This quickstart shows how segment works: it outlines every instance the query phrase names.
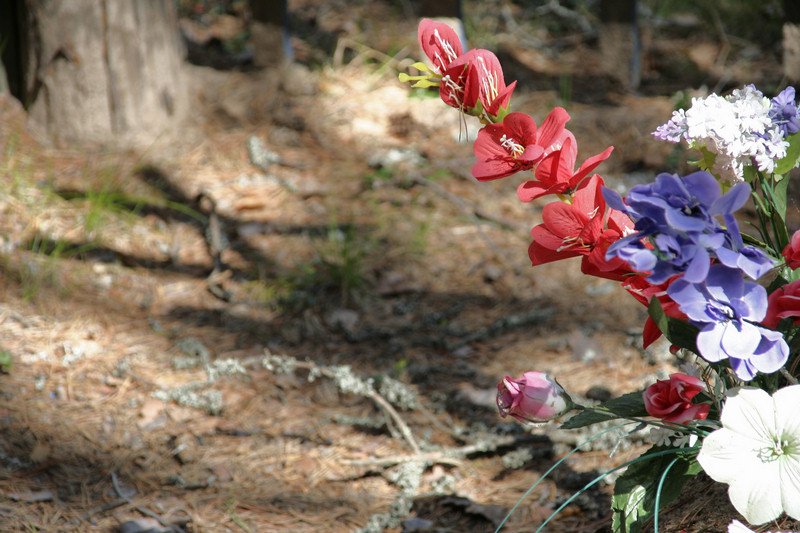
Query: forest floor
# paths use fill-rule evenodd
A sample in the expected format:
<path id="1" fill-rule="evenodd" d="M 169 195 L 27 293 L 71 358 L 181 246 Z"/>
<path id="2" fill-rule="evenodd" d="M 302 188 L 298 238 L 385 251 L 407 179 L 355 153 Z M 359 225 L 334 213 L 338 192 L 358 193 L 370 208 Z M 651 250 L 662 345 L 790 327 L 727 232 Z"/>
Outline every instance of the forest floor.
<path id="1" fill-rule="evenodd" d="M 27 132 L 25 113 L 14 100 L 0 96 L 0 368 L 0 521 L 3 531 L 142 531 L 325 532 L 381 531 L 492 532 L 546 470 L 591 434 L 558 430 L 557 423 L 529 429 L 496 414 L 496 381 L 534 369 L 548 371 L 577 399 L 600 400 L 643 388 L 677 368 L 663 341 L 643 351 L 640 336 L 647 311 L 613 282 L 581 275 L 578 261 L 531 267 L 527 252 L 530 228 L 539 222 L 543 202 L 520 203 L 515 193 L 520 177 L 479 184 L 470 175 L 476 126 L 437 99 L 399 84 L 396 73 L 417 60 L 416 21 L 386 2 L 343 3 L 343 10 L 324 12 L 317 2 L 306 2 L 300 15 L 315 20 L 317 30 L 338 35 L 336 51 L 311 69 L 319 43 L 294 37 L 298 64 L 282 69 L 224 71 L 187 64 L 194 115 L 147 149 L 116 151 L 96 147 L 54 148 Z M 591 38 L 562 38 L 548 50 L 536 49 L 509 29 L 498 29 L 494 40 L 508 80 L 520 79 L 512 105 L 541 121 L 554 105 L 567 107 L 582 159 L 613 145 L 614 153 L 597 171 L 620 191 L 677 167 L 686 154 L 651 137 L 650 132 L 670 118 L 678 89 L 725 90 L 749 82 L 777 87 L 781 71 L 773 50 L 758 52 L 688 27 L 646 41 L 642 88 L 624 92 L 595 66 L 602 64 Z M 502 530 L 531 532 L 587 483 L 641 453 L 648 445 L 642 435 L 612 435 L 571 456 L 517 506 Z M 718 488 L 698 478 L 676 505 L 663 511 L 662 531 L 722 531 L 735 514 Z M 545 532 L 610 532 L 609 508 L 613 474 L 565 506 L 544 528 Z"/>

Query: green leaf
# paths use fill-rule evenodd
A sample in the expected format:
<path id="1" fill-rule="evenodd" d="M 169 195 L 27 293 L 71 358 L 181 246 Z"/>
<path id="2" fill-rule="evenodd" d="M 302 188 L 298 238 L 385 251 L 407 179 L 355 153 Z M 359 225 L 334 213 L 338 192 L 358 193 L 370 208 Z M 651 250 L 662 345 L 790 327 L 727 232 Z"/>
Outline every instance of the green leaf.
<path id="1" fill-rule="evenodd" d="M 755 167 L 750 165 L 746 165 L 743 169 L 743 177 L 746 182 L 751 184 L 758 178 L 759 174 Z"/>
<path id="2" fill-rule="evenodd" d="M 664 311 L 658 298 L 653 297 L 648 307 L 648 313 L 659 329 L 672 344 L 682 348 L 688 349 L 697 354 L 696 339 L 699 329 L 685 321 L 675 318 L 667 316 Z"/>
<path id="3" fill-rule="evenodd" d="M 603 403 L 594 408 L 589 408 L 580 412 L 564 422 L 561 426 L 562 429 L 575 429 L 591 425 L 596 423 L 619 418 L 641 417 L 648 416 L 644 404 L 643 396 L 641 391 L 628 393 L 619 397 Z"/>
<path id="4" fill-rule="evenodd" d="M 784 177 L 776 182 L 774 187 L 772 190 L 772 199 L 775 210 L 781 217 L 785 219 L 787 204 L 787 193 L 789 181 L 790 181 L 788 177 Z"/>
<path id="5" fill-rule="evenodd" d="M 713 167 L 715 163 L 716 158 L 716 154 L 709 151 L 705 146 L 700 146 L 699 150 L 703 158 L 695 162 L 701 170 L 704 170 L 710 172 Z"/>
<path id="6" fill-rule="evenodd" d="M 612 501 L 612 511 L 613 515 L 612 526 L 614 533 L 641 533 L 649 521 L 653 519 L 660 509 L 655 509 L 656 491 L 663 472 L 677 457 L 677 461 L 669 470 L 662 486 L 658 504 L 663 508 L 678 497 L 685 482 L 700 472 L 701 468 L 696 459 L 696 450 L 677 451 L 673 454 L 657 454 L 674 448 L 662 446 L 654 446 L 640 457 L 648 459 L 632 463 L 616 481 Z"/>
<path id="7" fill-rule="evenodd" d="M 784 277 L 781 272 L 781 274 L 777 275 L 767 287 L 768 294 L 770 294 L 779 288 L 789 283 L 789 280 Z"/>
<path id="8" fill-rule="evenodd" d="M 788 172 L 796 166 L 800 155 L 800 133 L 796 133 L 787 137 L 786 139 L 789 143 L 789 147 L 787 149 L 787 155 L 782 159 L 777 162 L 774 171 L 775 174 L 784 174 Z"/>
<path id="9" fill-rule="evenodd" d="M 775 240 L 776 249 L 774 251 L 778 254 L 789 242 L 789 237 L 785 222 L 785 217 L 787 201 L 786 197 L 789 179 L 783 179 L 777 182 L 773 185 L 770 178 L 765 177 L 761 183 L 761 188 L 765 194 L 767 203 L 771 210 L 763 210 L 769 217 L 769 222 L 772 227 Z"/>

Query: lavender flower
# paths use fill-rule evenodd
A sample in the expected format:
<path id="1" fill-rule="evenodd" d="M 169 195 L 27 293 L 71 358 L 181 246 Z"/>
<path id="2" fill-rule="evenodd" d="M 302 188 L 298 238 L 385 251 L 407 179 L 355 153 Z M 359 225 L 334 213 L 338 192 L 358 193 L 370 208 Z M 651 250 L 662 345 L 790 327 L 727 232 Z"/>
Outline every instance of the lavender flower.
<path id="1" fill-rule="evenodd" d="M 673 112 L 671 120 L 657 128 L 653 134 L 655 138 L 667 142 L 678 143 L 682 140 L 691 143 L 691 139 L 688 135 L 688 126 L 686 120 L 686 114 L 685 110 L 681 109 Z"/>
<path id="2" fill-rule="evenodd" d="M 773 125 L 777 126 L 784 138 L 789 135 L 800 131 L 800 111 L 795 101 L 795 91 L 794 87 L 788 87 L 771 100 L 771 104 L 769 116 L 772 121 Z"/>
<path id="3" fill-rule="evenodd" d="M 700 329 L 696 341 L 699 354 L 709 362 L 717 362 L 727 359 L 737 376 L 744 380 L 752 380 L 758 372 L 771 373 L 780 369 L 788 359 L 789 349 L 781 333 L 757 325 L 766 315 L 768 301 L 766 289 L 756 283 L 744 280 L 741 271 L 717 264 L 711 266 L 704 283 L 691 283 L 682 278 L 673 282 L 667 290 L 668 295 L 677 303 L 681 311 L 685 313 L 691 323 Z"/>
<path id="4" fill-rule="evenodd" d="M 773 261 L 758 249 L 744 245 L 733 212 L 746 203 L 750 193 L 750 186 L 741 182 L 722 195 L 718 181 L 710 174 L 701 170 L 682 178 L 676 175 L 660 174 L 652 184 L 634 186 L 624 201 L 615 191 L 604 188 L 603 194 L 609 207 L 627 213 L 635 222 L 635 233 L 622 238 L 611 245 L 606 255 L 607 259 L 617 257 L 625 261 L 634 269 L 641 272 L 649 272 L 648 281 L 655 284 L 661 283 L 676 275 L 683 275 L 687 282 L 696 283 L 705 280 L 713 256 L 725 265 L 740 269 L 755 280 L 772 267 Z M 717 220 L 717 216 L 723 216 L 728 226 L 724 229 Z"/>

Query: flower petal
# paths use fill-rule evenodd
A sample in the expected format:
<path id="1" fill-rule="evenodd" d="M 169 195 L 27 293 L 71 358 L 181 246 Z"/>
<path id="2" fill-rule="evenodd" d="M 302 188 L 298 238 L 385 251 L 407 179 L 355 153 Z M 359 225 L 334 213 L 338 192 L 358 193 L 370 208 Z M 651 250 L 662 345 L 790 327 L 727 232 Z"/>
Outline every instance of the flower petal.
<path id="1" fill-rule="evenodd" d="M 781 498 L 783 509 L 789 516 L 800 521 L 800 458 L 796 452 L 782 458 L 780 465 L 780 472 Z"/>
<path id="2" fill-rule="evenodd" d="M 732 504 L 751 524 L 759 525 L 778 518 L 783 511 L 781 500 L 781 495 L 783 480 L 780 476 L 778 460 L 762 461 L 759 468 L 748 471 L 744 471 L 740 465 L 733 467 L 739 470 L 736 481 L 730 485 L 728 493 Z M 751 451 L 750 455 L 754 455 Z"/>
<path id="3" fill-rule="evenodd" d="M 760 442 L 732 431 L 726 428 L 722 428 L 713 432 L 705 437 L 697 459 L 705 472 L 716 481 L 729 484 L 746 475 L 743 469 L 744 465 L 749 465 L 750 470 L 757 469 L 757 464 L 752 461 L 743 461 L 743 459 L 756 457 L 752 449 L 760 447 Z"/>
<path id="4" fill-rule="evenodd" d="M 773 400 L 767 392 L 761 389 L 753 387 L 740 387 L 729 390 L 726 394 L 727 398 L 720 419 L 724 427 L 743 437 L 755 438 L 765 443 L 771 441 L 774 428 L 774 416 L 775 408 Z"/>
<path id="5" fill-rule="evenodd" d="M 792 385 L 780 389 L 773 394 L 773 400 L 775 412 L 775 417 L 780 425 L 776 431 L 786 438 L 793 439 L 795 442 L 800 443 L 800 417 L 796 416 L 797 411 L 800 404 L 800 385 Z"/>
<path id="6" fill-rule="evenodd" d="M 445 71 L 450 63 L 463 53 L 462 48 L 461 41 L 457 34 L 451 27 L 444 23 L 435 21 L 428 19 L 424 19 L 419 23 L 418 34 L 418 40 L 423 51 L 433 63 L 437 73 L 439 74 Z"/>
<path id="7" fill-rule="evenodd" d="M 727 192 L 712 203 L 709 209 L 710 215 L 729 214 L 741 208 L 747 201 L 750 197 L 751 192 L 751 188 L 748 183 L 742 182 L 733 187 Z"/>
<path id="8" fill-rule="evenodd" d="M 571 118 L 565 109 L 561 107 L 555 107 L 548 115 L 537 132 L 536 136 L 538 144 L 546 148 L 555 145 L 558 150 L 566 138 L 565 125 Z"/>

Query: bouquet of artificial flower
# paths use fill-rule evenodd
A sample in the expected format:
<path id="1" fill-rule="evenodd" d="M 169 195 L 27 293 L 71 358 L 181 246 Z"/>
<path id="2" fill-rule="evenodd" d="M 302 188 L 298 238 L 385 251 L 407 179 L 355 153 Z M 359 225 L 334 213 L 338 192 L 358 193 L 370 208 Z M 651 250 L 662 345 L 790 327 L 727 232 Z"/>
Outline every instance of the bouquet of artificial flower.
<path id="1" fill-rule="evenodd" d="M 658 523 L 658 509 L 679 495 L 682 483 L 702 470 L 715 480 L 728 485 L 731 503 L 747 521 L 758 526 L 785 514 L 800 521 L 800 356 L 800 231 L 790 235 L 786 225 L 788 174 L 798 163 L 800 152 L 800 114 L 792 86 L 770 100 L 751 84 L 726 96 L 695 97 L 689 110 L 679 110 L 653 134 L 658 140 L 685 144 L 699 151 L 698 170 L 685 176 L 662 173 L 652 183 L 633 187 L 624 198 L 604 185 L 603 178 L 592 171 L 613 152 L 611 147 L 577 165 L 577 139 L 566 127 L 570 115 L 562 108 L 554 108 L 540 126 L 528 115 L 508 110 L 515 83 L 506 86 L 499 60 L 488 50 L 463 51 L 457 34 L 444 24 L 423 19 L 419 27 L 419 41 L 431 64 L 415 63 L 419 76 L 399 75 L 417 87 L 438 87 L 442 101 L 485 124 L 475 138 L 473 175 L 479 182 L 530 172 L 516 192 L 523 203 L 548 195 L 556 198 L 542 208 L 542 223 L 533 228 L 529 253 L 533 266 L 579 256 L 583 274 L 614 280 L 649 309 L 642 336 L 645 348 L 664 334 L 674 350 L 698 355 L 695 370 L 675 374 L 648 387 L 594 407 L 577 406 L 557 383 L 541 372 L 529 371 L 516 380 L 507 376 L 498 383 L 497 405 L 501 413 L 529 423 L 558 419 L 569 411 L 580 411 L 561 425 L 573 429 L 615 419 L 653 425 L 657 444 L 628 466 L 616 483 L 612 503 L 614 532 L 638 532 L 649 518 Z M 751 199 L 756 211 L 755 235 L 741 233 L 735 213 Z M 748 530 L 736 520 L 730 530 Z"/>

